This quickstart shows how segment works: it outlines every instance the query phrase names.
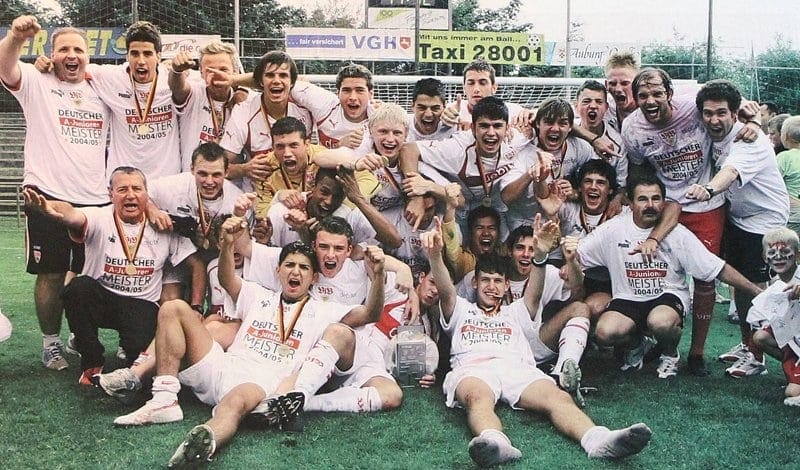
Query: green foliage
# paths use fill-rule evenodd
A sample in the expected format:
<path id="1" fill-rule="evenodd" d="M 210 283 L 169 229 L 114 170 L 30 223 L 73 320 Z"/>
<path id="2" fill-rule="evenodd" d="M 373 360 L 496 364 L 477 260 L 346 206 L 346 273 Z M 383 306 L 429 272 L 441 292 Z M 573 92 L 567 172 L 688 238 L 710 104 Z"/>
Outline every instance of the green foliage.
<path id="1" fill-rule="evenodd" d="M 800 52 L 780 35 L 776 36 L 775 45 L 757 56 L 757 64 L 767 66 L 758 71 L 758 85 L 760 93 L 760 101 L 772 101 L 776 103 L 781 111 L 796 114 L 800 113 L 800 69 Z"/>
<path id="2" fill-rule="evenodd" d="M 10 25 L 15 18 L 22 15 L 35 15 L 42 25 L 47 25 L 54 21 L 57 23 L 57 17 L 55 13 L 48 8 L 44 7 L 39 3 L 26 0 L 4 0 L 0 5 L 0 22 L 3 26 Z"/>

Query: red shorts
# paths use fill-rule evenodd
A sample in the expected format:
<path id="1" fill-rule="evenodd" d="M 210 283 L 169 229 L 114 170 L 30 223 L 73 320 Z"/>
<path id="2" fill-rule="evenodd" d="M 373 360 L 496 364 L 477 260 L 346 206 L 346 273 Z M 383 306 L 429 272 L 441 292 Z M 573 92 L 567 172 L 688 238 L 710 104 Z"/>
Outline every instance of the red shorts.
<path id="1" fill-rule="evenodd" d="M 800 384 L 800 366 L 798 366 L 798 362 L 800 359 L 788 345 L 787 345 L 782 348 L 783 355 L 782 366 L 787 381 L 791 384 Z"/>
<path id="2" fill-rule="evenodd" d="M 717 256 L 721 255 L 721 242 L 725 219 L 725 209 L 723 205 L 722 207 L 706 212 L 694 213 L 686 212 L 682 212 L 678 221 L 694 233 L 707 249 Z"/>

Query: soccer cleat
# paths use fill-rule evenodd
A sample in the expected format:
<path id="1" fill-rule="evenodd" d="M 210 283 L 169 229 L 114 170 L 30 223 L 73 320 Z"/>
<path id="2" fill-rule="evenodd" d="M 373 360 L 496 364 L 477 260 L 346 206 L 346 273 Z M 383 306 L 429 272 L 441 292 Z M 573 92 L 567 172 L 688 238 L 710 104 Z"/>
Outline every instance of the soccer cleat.
<path id="1" fill-rule="evenodd" d="M 800 406 L 800 396 L 795 396 L 791 397 L 786 397 L 783 402 L 784 405 L 789 406 L 796 407 Z"/>
<path id="2" fill-rule="evenodd" d="M 718 356 L 718 360 L 722 362 L 728 362 L 733 363 L 739 361 L 743 357 L 749 352 L 747 346 L 743 343 L 739 343 L 731 348 L 730 350 Z"/>
<path id="3" fill-rule="evenodd" d="M 589 458 L 621 459 L 641 452 L 648 444 L 652 435 L 650 428 L 643 423 L 638 423 L 627 428 L 611 431 L 602 427 L 602 431 L 605 435 L 603 441 L 600 445 L 588 452 Z"/>
<path id="4" fill-rule="evenodd" d="M 84 370 L 79 378 L 78 383 L 80 386 L 89 387 L 94 387 L 98 386 L 98 379 L 102 371 L 102 367 L 93 367 Z"/>
<path id="5" fill-rule="evenodd" d="M 735 309 L 729 309 L 729 311 L 727 315 L 727 319 L 729 323 L 739 325 L 740 321 L 738 313 Z"/>
<path id="6" fill-rule="evenodd" d="M 137 393 L 142 387 L 141 381 L 130 368 L 121 368 L 105 374 L 98 375 L 98 384 L 106 394 L 117 399 L 124 404 L 131 404 L 135 399 Z"/>
<path id="7" fill-rule="evenodd" d="M 137 410 L 129 414 L 118 417 L 112 423 L 117 426 L 138 426 L 152 424 L 160 424 L 181 421 L 183 418 L 182 410 L 177 400 L 165 405 L 155 403 L 151 400 Z"/>
<path id="8" fill-rule="evenodd" d="M 751 352 L 746 352 L 746 354 L 731 366 L 726 369 L 726 375 L 735 378 L 742 378 L 751 376 L 767 374 L 767 370 L 763 360 L 759 362 Z"/>
<path id="9" fill-rule="evenodd" d="M 0 343 L 5 341 L 9 339 L 12 333 L 13 328 L 11 323 L 9 319 L 4 315 L 0 311 Z"/>
<path id="10" fill-rule="evenodd" d="M 636 347 L 626 352 L 623 358 L 624 363 L 621 367 L 622 372 L 632 369 L 641 370 L 643 365 L 645 356 L 655 345 L 657 343 L 655 339 L 647 335 L 643 335 L 640 344 Z"/>
<path id="11" fill-rule="evenodd" d="M 564 363 L 558 381 L 561 388 L 571 394 L 575 394 L 575 402 L 581 407 L 585 407 L 586 404 L 581 392 L 580 382 L 582 377 L 581 369 L 577 363 L 572 359 L 567 359 Z"/>
<path id="12" fill-rule="evenodd" d="M 507 437 L 502 432 L 498 431 L 489 432 L 485 431 L 480 435 L 473 438 L 470 442 L 468 448 L 469 454 L 473 461 L 483 468 L 493 467 L 497 465 L 521 458 L 522 454 L 520 450 L 512 446 Z"/>
<path id="13" fill-rule="evenodd" d="M 731 301 L 731 299 L 724 296 L 718 292 L 716 292 L 715 303 L 718 304 L 729 304 Z"/>
<path id="14" fill-rule="evenodd" d="M 258 406 L 250 415 L 249 421 L 257 425 L 264 427 L 271 427 L 278 426 L 282 431 L 297 432 L 303 431 L 302 417 L 302 413 L 305 400 L 305 396 L 300 392 L 289 392 L 288 394 L 270 398 Z"/>
<path id="15" fill-rule="evenodd" d="M 49 344 L 43 349 L 42 356 L 42 362 L 46 368 L 53 370 L 62 370 L 67 369 L 69 365 L 63 356 L 63 345 L 59 342 Z"/>
<path id="16" fill-rule="evenodd" d="M 66 344 L 64 350 L 69 354 L 75 355 L 79 357 L 82 355 L 78 352 L 78 351 L 75 344 L 75 337 L 74 333 L 70 333 Z"/>
<path id="17" fill-rule="evenodd" d="M 680 356 L 680 353 L 676 356 L 669 356 L 662 354 L 660 357 L 660 363 L 657 369 L 658 378 L 665 379 L 676 376 L 677 375 Z"/>
<path id="18" fill-rule="evenodd" d="M 167 468 L 180 469 L 191 469 L 200 467 L 211 461 L 211 457 L 214 453 L 216 448 L 216 444 L 213 430 L 208 426 L 204 424 L 193 427 L 187 435 L 185 439 L 177 449 L 167 464 Z"/>
<path id="19" fill-rule="evenodd" d="M 689 372 L 693 375 L 697 377 L 706 377 L 710 375 L 710 372 L 707 368 L 705 364 L 704 359 L 702 355 L 689 355 L 687 362 Z"/>

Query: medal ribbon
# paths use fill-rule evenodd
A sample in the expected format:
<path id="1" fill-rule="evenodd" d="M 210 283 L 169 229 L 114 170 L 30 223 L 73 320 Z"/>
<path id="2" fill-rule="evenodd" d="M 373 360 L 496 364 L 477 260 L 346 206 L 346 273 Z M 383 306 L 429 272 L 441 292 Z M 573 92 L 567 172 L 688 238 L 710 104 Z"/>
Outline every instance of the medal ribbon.
<path id="1" fill-rule="evenodd" d="M 285 185 L 287 189 L 294 189 L 294 186 L 288 176 L 285 172 L 282 166 L 279 167 L 280 174 Z M 306 192 L 306 182 L 308 175 L 308 170 L 305 170 L 301 178 L 301 192 Z"/>
<path id="2" fill-rule="evenodd" d="M 476 165 L 478 169 L 482 185 L 483 185 L 485 195 L 483 199 L 491 199 L 491 193 L 495 181 L 492 181 L 491 185 L 488 185 L 486 181 L 486 174 L 483 166 L 481 157 L 478 154 L 476 148 Z M 498 150 L 497 158 L 495 164 L 495 171 L 499 165 L 499 161 L 502 154 L 501 150 Z"/>
<path id="3" fill-rule="evenodd" d="M 115 211 L 114 216 L 113 216 L 118 235 L 119 235 L 123 250 L 124 253 L 129 265 L 133 265 L 135 259 L 142 241 L 145 228 L 144 220 L 138 223 L 142 225 L 140 226 L 136 241 L 133 247 L 128 244 L 125 231 L 122 227 L 122 223 Z"/>
<path id="4" fill-rule="evenodd" d="M 144 110 L 142 110 L 140 103 L 138 99 L 138 94 L 133 77 L 133 73 L 129 68 L 129 76 L 135 104 L 139 124 L 145 124 L 151 108 L 155 95 L 155 91 L 158 78 L 158 71 L 156 68 L 156 76 L 152 81 L 147 97 Z"/>
<path id="5" fill-rule="evenodd" d="M 583 228 L 586 234 L 590 233 L 592 230 L 588 223 L 584 209 L 581 206 L 580 213 L 580 221 Z M 601 224 L 606 220 L 606 216 L 605 211 L 601 216 L 601 217 L 597 225 L 599 226 Z"/>
<path id="6" fill-rule="evenodd" d="M 289 337 L 302 313 L 303 309 L 310 298 L 307 294 L 300 303 L 297 313 L 291 322 L 288 326 L 288 329 L 284 327 L 284 312 L 283 299 L 279 300 L 278 311 L 278 316 L 277 320 L 281 343 L 284 343 Z"/>
<path id="7" fill-rule="evenodd" d="M 221 122 L 218 122 L 218 117 L 214 106 L 214 102 L 211 97 L 207 88 L 205 91 L 211 112 L 211 116 L 215 142 L 220 138 L 221 132 L 228 117 L 228 112 L 231 108 L 233 96 L 233 89 L 229 89 L 229 97 L 222 107 L 222 118 Z"/>
<path id="8" fill-rule="evenodd" d="M 207 220 L 199 188 L 196 189 L 196 190 L 200 228 L 203 235 L 205 239 L 210 231 L 211 225 L 216 217 L 216 213 L 211 219 L 212 220 Z"/>

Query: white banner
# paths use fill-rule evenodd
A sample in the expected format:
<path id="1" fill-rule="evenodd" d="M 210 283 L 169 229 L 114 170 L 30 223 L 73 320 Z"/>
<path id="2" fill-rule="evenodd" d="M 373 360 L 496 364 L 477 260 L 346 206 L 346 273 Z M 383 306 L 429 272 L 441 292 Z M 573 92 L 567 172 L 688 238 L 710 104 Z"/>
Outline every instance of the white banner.
<path id="1" fill-rule="evenodd" d="M 406 28 L 415 28 L 415 8 L 367 8 L 367 26 L 371 28 L 385 28 L 389 29 Z M 420 8 L 420 29 L 429 30 L 448 30 L 450 25 L 450 17 L 448 8 L 442 9 Z"/>
<path id="2" fill-rule="evenodd" d="M 616 52 L 631 52 L 641 64 L 641 46 L 631 43 L 609 43 L 587 42 L 570 42 L 570 62 L 571 66 L 604 66 L 609 55 Z M 548 65 L 559 66 L 566 66 L 566 43 L 560 41 L 555 43 L 551 61 Z"/>
<path id="3" fill-rule="evenodd" d="M 171 59 L 180 51 L 188 52 L 191 57 L 198 58 L 200 49 L 213 40 L 221 40 L 221 35 L 184 35 L 162 34 L 162 51 L 161 55 L 162 59 Z"/>
<path id="4" fill-rule="evenodd" d="M 414 31 L 410 29 L 385 30 L 381 29 L 349 29 L 327 28 L 285 28 L 286 50 L 294 59 L 314 60 L 318 59 L 331 60 L 414 61 L 415 55 Z"/>

